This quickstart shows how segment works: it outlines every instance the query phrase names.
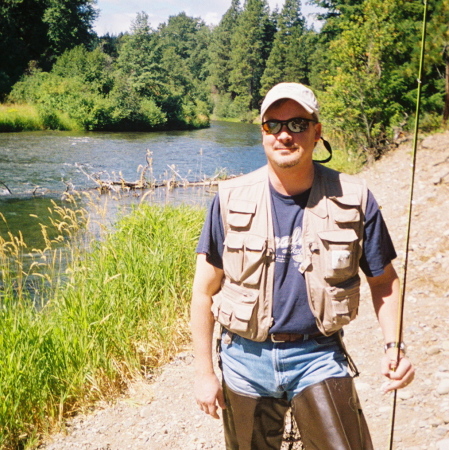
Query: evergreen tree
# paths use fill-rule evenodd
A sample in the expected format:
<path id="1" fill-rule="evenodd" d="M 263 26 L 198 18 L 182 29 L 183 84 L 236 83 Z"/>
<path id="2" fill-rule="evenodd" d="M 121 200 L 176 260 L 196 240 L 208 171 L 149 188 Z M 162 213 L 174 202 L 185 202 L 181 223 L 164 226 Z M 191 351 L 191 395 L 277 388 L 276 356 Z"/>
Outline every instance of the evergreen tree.
<path id="1" fill-rule="evenodd" d="M 172 78 L 179 81 L 184 80 L 184 82 L 176 83 L 180 87 L 184 86 L 188 91 L 193 80 L 205 80 L 207 76 L 206 68 L 207 58 L 207 49 L 210 38 L 210 31 L 203 21 L 199 18 L 189 17 L 183 12 L 177 15 L 169 17 L 168 23 L 160 26 L 158 30 L 158 34 L 166 56 L 165 68 L 171 73 Z"/>
<path id="2" fill-rule="evenodd" d="M 286 0 L 283 8 L 281 12 L 278 16 L 278 29 L 274 37 L 274 43 L 261 80 L 261 94 L 265 95 L 268 90 L 275 84 L 284 81 L 301 82 L 309 85 L 308 76 L 308 49 L 305 45 L 305 20 L 301 12 L 301 0 Z"/>
<path id="3" fill-rule="evenodd" d="M 201 111 L 201 114 L 208 115 L 209 111 L 207 90 L 204 84 L 207 77 L 207 48 L 210 37 L 210 31 L 201 19 L 188 16 L 183 12 L 169 18 L 168 23 L 160 26 L 157 32 L 162 50 L 161 64 L 168 75 L 167 79 L 169 90 L 169 94 L 165 100 L 163 107 L 172 123 L 178 122 L 180 117 L 184 117 L 186 110 L 189 116 L 193 110 Z"/>
<path id="4" fill-rule="evenodd" d="M 123 37 L 123 43 L 120 49 L 117 60 L 118 76 L 126 80 L 126 85 L 140 96 L 147 96 L 155 98 L 162 97 L 168 94 L 167 81 L 167 73 L 161 65 L 162 51 L 158 38 L 150 27 L 148 14 L 142 12 L 137 14 L 136 18 L 131 25 L 131 33 Z"/>
<path id="5" fill-rule="evenodd" d="M 134 129 L 141 129 L 143 123 L 149 123 L 155 127 L 163 125 L 167 120 L 162 105 L 169 93 L 169 89 L 167 80 L 168 76 L 161 64 L 162 52 L 158 37 L 150 27 L 148 14 L 141 12 L 136 17 L 131 26 L 130 34 L 123 36 L 123 40 L 116 63 L 117 68 L 115 76 L 115 84 L 110 96 L 116 107 L 117 120 L 123 128 Z"/>
<path id="6" fill-rule="evenodd" d="M 241 13 L 240 0 L 232 0 L 231 6 L 225 13 L 217 27 L 213 30 L 212 35 L 209 54 L 210 64 L 210 82 L 213 87 L 213 90 L 220 94 L 224 94 L 229 92 L 230 84 L 229 78 L 232 67 L 231 59 L 232 45 L 232 40 L 239 17 Z"/>
<path id="7" fill-rule="evenodd" d="M 270 52 L 274 33 L 274 25 L 270 20 L 268 7 L 265 0 L 246 0 L 243 11 L 239 17 L 231 42 L 232 50 L 231 56 L 230 89 L 233 97 L 242 110 L 249 110 L 258 109 L 260 98 L 260 81 L 265 69 L 265 63 Z"/>

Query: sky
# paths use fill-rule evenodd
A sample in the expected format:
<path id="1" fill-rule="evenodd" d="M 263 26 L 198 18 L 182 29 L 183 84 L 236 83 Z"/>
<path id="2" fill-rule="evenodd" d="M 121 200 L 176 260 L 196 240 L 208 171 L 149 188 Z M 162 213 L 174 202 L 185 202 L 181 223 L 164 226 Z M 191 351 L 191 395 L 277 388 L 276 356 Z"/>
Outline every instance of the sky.
<path id="1" fill-rule="evenodd" d="M 184 11 L 190 17 L 200 17 L 209 25 L 213 25 L 218 24 L 221 18 L 231 5 L 231 0 L 115 0 L 97 0 L 96 9 L 100 11 L 100 15 L 94 25 L 94 29 L 100 36 L 107 33 L 112 34 L 129 31 L 131 23 L 135 18 L 137 13 L 143 11 L 148 14 L 151 26 L 155 29 L 161 23 L 167 22 L 169 16 L 176 15 Z M 313 13 L 317 11 L 317 8 L 306 4 L 303 0 L 303 14 L 310 25 L 313 20 Z M 283 5 L 283 0 L 268 0 L 271 11 L 277 6 L 281 9 Z"/>

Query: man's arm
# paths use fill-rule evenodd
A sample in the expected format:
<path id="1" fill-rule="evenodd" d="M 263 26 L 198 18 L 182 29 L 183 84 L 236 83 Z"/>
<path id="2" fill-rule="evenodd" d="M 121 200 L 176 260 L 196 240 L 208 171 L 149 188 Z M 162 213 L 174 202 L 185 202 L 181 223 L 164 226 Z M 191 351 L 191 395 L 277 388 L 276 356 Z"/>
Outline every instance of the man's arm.
<path id="1" fill-rule="evenodd" d="M 215 418 L 219 418 L 217 411 L 217 406 L 225 409 L 225 404 L 221 384 L 214 371 L 212 354 L 213 350 L 212 339 L 213 341 L 214 318 L 211 312 L 212 296 L 220 289 L 223 276 L 223 270 L 219 269 L 207 262 L 205 254 L 198 254 L 197 259 L 196 271 L 193 286 L 193 291 L 191 307 L 191 327 L 195 360 L 195 395 L 197 403 L 203 411 Z"/>
<path id="2" fill-rule="evenodd" d="M 383 333 L 385 343 L 393 342 L 397 341 L 398 312 L 398 302 L 400 293 L 399 284 L 399 279 L 393 266 L 391 263 L 386 266 L 382 275 L 375 277 L 366 277 L 371 290 L 373 305 Z M 385 392 L 392 391 L 406 386 L 414 379 L 414 368 L 408 359 L 401 353 L 399 360 L 399 364 L 397 364 L 399 349 L 392 348 L 387 350 L 386 354 L 382 360 L 382 373 L 391 380 L 385 388 Z"/>

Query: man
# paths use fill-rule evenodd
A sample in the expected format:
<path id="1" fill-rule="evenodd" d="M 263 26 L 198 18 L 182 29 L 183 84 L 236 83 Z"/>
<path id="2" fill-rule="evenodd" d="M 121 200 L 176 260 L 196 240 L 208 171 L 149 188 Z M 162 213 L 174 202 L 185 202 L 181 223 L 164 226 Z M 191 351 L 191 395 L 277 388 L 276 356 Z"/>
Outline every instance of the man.
<path id="1" fill-rule="evenodd" d="M 413 381 L 414 369 L 405 355 L 403 342 L 396 342 L 399 281 L 391 262 L 396 255 L 378 206 L 362 180 L 330 170 L 312 160 L 313 150 L 321 135 L 322 128 L 318 118 L 318 103 L 312 91 L 299 83 L 280 83 L 269 91 L 261 106 L 263 144 L 268 164 L 257 171 L 222 183 L 211 207 L 197 249 L 197 263 L 191 310 L 191 323 L 196 365 L 195 392 L 197 403 L 204 412 L 218 419 L 218 407 L 223 408 L 226 449 L 253 450 L 279 449 L 282 443 L 284 418 L 287 409 L 291 406 L 305 448 L 318 450 L 371 449 L 372 444 L 348 367 L 353 367 L 341 341 L 342 327 L 357 316 L 360 280 L 358 273 L 360 267 L 367 277 L 375 310 L 385 339 L 385 356 L 382 361 L 382 373 L 390 380 L 384 391 L 399 389 Z M 214 321 L 221 323 L 220 357 L 223 374 L 223 386 L 214 372 L 212 358 Z"/>

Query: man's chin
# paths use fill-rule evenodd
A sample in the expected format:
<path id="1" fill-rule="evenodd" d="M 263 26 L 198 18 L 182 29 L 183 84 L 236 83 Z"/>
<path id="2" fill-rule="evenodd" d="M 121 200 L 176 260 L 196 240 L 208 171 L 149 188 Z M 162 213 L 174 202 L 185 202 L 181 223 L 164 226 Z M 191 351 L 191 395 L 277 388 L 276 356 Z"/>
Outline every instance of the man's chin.
<path id="1" fill-rule="evenodd" d="M 299 160 L 295 159 L 296 160 L 277 161 L 275 161 L 276 165 L 280 168 L 285 169 L 291 168 L 297 166 L 299 162 Z"/>

